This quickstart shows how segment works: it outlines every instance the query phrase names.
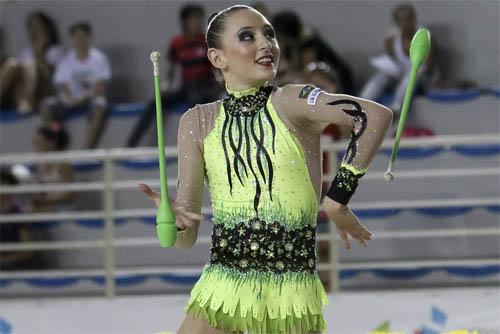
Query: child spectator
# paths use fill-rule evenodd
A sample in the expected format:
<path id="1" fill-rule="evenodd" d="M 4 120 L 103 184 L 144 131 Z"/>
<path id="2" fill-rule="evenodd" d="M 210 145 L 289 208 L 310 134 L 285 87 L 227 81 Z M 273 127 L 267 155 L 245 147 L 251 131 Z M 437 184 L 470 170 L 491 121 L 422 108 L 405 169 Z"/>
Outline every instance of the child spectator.
<path id="1" fill-rule="evenodd" d="M 417 17 L 416 12 L 413 6 L 408 4 L 403 4 L 395 7 L 392 12 L 394 22 L 397 26 L 397 29 L 391 31 L 386 39 L 384 43 L 385 49 L 385 54 L 376 58 L 372 59 L 372 65 L 377 68 L 376 74 L 368 80 L 361 92 L 360 97 L 371 100 L 375 100 L 381 97 L 389 87 L 394 93 L 394 99 L 392 103 L 389 107 L 396 112 L 400 112 L 402 105 L 409 75 L 411 65 L 409 57 L 409 52 L 411 41 L 417 30 Z M 420 69 L 417 85 L 419 90 L 423 90 L 430 79 L 421 74 L 430 74 L 433 56 L 431 51 L 426 62 Z M 436 43 L 433 38 L 432 44 Z"/>
<path id="2" fill-rule="evenodd" d="M 37 129 L 33 139 L 33 145 L 36 152 L 41 153 L 65 150 L 68 146 L 69 142 L 69 135 L 60 123 L 53 122 L 44 125 Z M 37 165 L 36 174 L 37 180 L 41 183 L 65 183 L 73 181 L 73 168 L 71 164 L 62 162 L 52 163 L 54 162 L 45 162 Z M 71 203 L 74 197 L 74 193 L 70 192 L 49 192 L 45 193 L 39 193 L 33 196 L 33 200 L 34 210 L 41 212 L 52 212 L 64 207 Z"/>
<path id="3" fill-rule="evenodd" d="M 283 57 L 288 60 L 288 64 L 293 70 L 304 69 L 311 63 L 319 62 L 323 62 L 329 65 L 332 71 L 336 72 L 339 79 L 339 87 L 343 89 L 337 93 L 353 94 L 353 83 L 352 72 L 349 65 L 325 42 L 318 32 L 311 28 L 303 25 L 298 15 L 291 11 L 284 11 L 275 15 L 272 23 L 276 31 L 280 46 L 282 49 Z"/>
<path id="4" fill-rule="evenodd" d="M 2 58 L 2 99 L 7 98 L 2 104 L 2 108 L 16 108 L 19 113 L 28 113 L 39 107 L 39 103 L 46 97 L 53 94 L 52 76 L 55 68 L 64 55 L 64 51 L 59 45 L 59 37 L 55 23 L 48 15 L 40 11 L 32 12 L 27 18 L 26 25 L 30 43 L 29 46 L 25 47 L 20 54 L 17 61 L 13 62 L 14 58 Z"/>
<path id="5" fill-rule="evenodd" d="M 5 48 L 5 37 L 2 29 L 0 26 L 0 99 L 0 111 L 5 111 L 17 108 L 17 101 L 20 91 L 21 71 L 18 60 L 15 58 L 7 55 Z"/>
<path id="6" fill-rule="evenodd" d="M 41 252 L 27 251 L 6 251 L 0 253 L 0 270 L 16 270 L 39 269 L 44 268 L 43 258 Z M 29 223 L 2 223 L 0 226 L 0 243 L 16 243 L 33 241 L 33 239 Z M 7 214 L 16 214 L 21 213 L 20 207 L 13 196 L 9 194 L 0 194 L 0 209 L 2 215 Z M 0 169 L 0 186 L 13 186 L 18 184 L 16 177 L 7 169 Z"/>
<path id="7" fill-rule="evenodd" d="M 58 89 L 58 95 L 46 101 L 43 112 L 45 119 L 49 121 L 64 121 L 70 112 L 77 108 L 89 108 L 89 124 L 86 135 L 85 148 L 92 149 L 96 147 L 104 126 L 107 108 L 106 86 L 111 77 L 111 69 L 108 59 L 104 53 L 92 46 L 93 33 L 90 25 L 84 21 L 71 26 L 70 31 L 73 47 L 63 59 L 56 69 L 54 81 Z"/>
<path id="8" fill-rule="evenodd" d="M 171 41 L 167 53 L 167 61 L 169 64 L 167 71 L 167 78 L 169 87 L 166 91 L 162 93 L 162 107 L 169 108 L 181 103 L 185 104 L 186 110 L 191 107 L 197 104 L 210 102 L 217 98 L 221 92 L 221 88 L 215 80 L 212 67 L 207 57 L 207 49 L 204 31 L 204 10 L 200 5 L 194 4 L 188 4 L 183 7 L 180 12 L 180 21 L 182 29 L 182 34 L 175 36 Z M 137 146 L 142 137 L 153 121 L 155 116 L 156 109 L 154 99 L 144 111 L 140 119 L 128 139 L 127 144 L 128 148 Z M 174 89 L 172 85 L 175 78 L 176 67 L 181 67 L 181 85 L 179 89 Z"/>

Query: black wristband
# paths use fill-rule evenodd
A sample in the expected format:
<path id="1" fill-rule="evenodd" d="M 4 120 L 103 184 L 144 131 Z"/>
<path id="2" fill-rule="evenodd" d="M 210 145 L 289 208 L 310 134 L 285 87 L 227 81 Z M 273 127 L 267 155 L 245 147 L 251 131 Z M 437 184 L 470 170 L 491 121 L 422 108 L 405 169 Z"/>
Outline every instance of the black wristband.
<path id="1" fill-rule="evenodd" d="M 361 178 L 365 173 L 356 174 L 350 170 L 345 167 L 341 167 L 337 173 L 326 195 L 327 196 L 340 204 L 347 205 L 350 199 L 354 193 L 356 189 Z"/>
<path id="2" fill-rule="evenodd" d="M 182 229 L 177 226 L 177 232 L 179 232 L 183 231 L 187 229 L 187 227 L 182 228 Z"/>

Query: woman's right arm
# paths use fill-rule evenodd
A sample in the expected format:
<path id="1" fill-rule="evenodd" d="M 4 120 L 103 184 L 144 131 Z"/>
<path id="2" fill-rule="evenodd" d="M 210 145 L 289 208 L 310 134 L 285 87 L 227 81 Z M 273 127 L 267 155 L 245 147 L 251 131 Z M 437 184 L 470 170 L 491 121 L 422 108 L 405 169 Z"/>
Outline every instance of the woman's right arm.
<path id="1" fill-rule="evenodd" d="M 202 136 L 198 116 L 199 111 L 196 107 L 187 111 L 180 119 L 178 133 L 178 174 L 177 195 L 174 205 L 202 218 L 201 213 L 201 209 L 203 200 L 204 180 L 204 169 L 205 171 L 202 149 Z M 177 237 L 176 247 L 183 249 L 187 249 L 193 246 L 197 239 L 200 219 L 191 219 L 196 216 L 192 216 L 180 221 L 181 225 L 185 225 L 186 229 L 177 233 Z"/>
<path id="2" fill-rule="evenodd" d="M 176 248 L 187 250 L 193 246 L 197 240 L 199 224 L 203 217 L 201 214 L 201 208 L 203 200 L 204 178 L 204 164 L 202 150 L 202 140 L 201 133 L 197 119 L 197 111 L 194 107 L 184 114 L 180 120 L 178 132 L 178 173 L 177 196 L 174 201 L 170 200 L 171 206 L 176 216 L 176 224 L 178 228 L 183 230 L 177 232 L 177 240 L 175 244 Z M 139 184 L 139 188 L 158 206 L 160 201 L 159 193 L 152 191 L 146 184 Z"/>

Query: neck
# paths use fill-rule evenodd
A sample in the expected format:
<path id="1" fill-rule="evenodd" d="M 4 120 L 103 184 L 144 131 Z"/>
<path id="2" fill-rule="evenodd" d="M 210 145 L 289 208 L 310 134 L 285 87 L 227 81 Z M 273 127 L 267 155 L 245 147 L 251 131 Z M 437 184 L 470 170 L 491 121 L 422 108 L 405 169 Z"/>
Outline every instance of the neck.
<path id="1" fill-rule="evenodd" d="M 76 55 L 78 59 L 83 59 L 87 58 L 89 53 L 89 49 L 84 49 L 86 50 L 76 50 Z"/>
<path id="2" fill-rule="evenodd" d="M 403 37 L 412 39 L 415 33 L 416 33 L 416 29 L 414 28 L 410 29 L 412 30 L 404 31 L 404 29 L 402 33 Z"/>
<path id="3" fill-rule="evenodd" d="M 267 81 L 263 81 L 263 82 L 255 84 L 256 85 L 235 85 L 230 83 L 226 83 L 225 87 L 227 92 L 237 97 L 254 94 L 259 88 L 267 84 L 268 83 Z"/>
<path id="4" fill-rule="evenodd" d="M 199 36 L 200 34 L 200 32 L 196 31 L 191 32 L 191 31 L 187 32 L 186 31 L 185 35 L 187 38 L 192 39 Z"/>

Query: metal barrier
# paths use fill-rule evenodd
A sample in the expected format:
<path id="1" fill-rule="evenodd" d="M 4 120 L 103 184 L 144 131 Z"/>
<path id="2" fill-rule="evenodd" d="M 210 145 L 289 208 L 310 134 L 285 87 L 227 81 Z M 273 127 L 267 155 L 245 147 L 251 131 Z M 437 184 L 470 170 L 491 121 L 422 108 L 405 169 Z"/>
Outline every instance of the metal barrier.
<path id="1" fill-rule="evenodd" d="M 149 148 L 141 149 L 117 149 L 38 154 L 5 154 L 0 157 L 0 165 L 29 164 L 44 162 L 101 161 L 103 165 L 102 181 L 53 184 L 2 186 L 0 192 L 4 194 L 68 191 L 102 191 L 104 202 L 104 210 L 92 211 L 28 214 L 8 214 L 0 216 L 0 223 L 26 223 L 82 219 L 104 219 L 104 239 L 98 240 L 10 243 L 0 244 L 0 251 L 83 249 L 102 248 L 105 261 L 103 269 L 0 272 L 3 279 L 11 279 L 31 277 L 49 278 L 63 275 L 67 277 L 96 277 L 105 275 L 105 295 L 112 298 L 115 294 L 115 279 L 117 275 L 134 274 L 156 274 L 188 271 L 196 268 L 178 268 L 172 267 L 167 269 L 156 267 L 130 268 L 117 268 L 115 262 L 115 248 L 120 247 L 133 247 L 159 244 L 156 238 L 115 238 L 114 227 L 114 219 L 153 216 L 157 213 L 154 208 L 117 210 L 114 206 L 114 190 L 135 188 L 138 182 L 145 182 L 155 186 L 159 185 L 159 179 L 145 180 L 131 180 L 115 182 L 114 171 L 114 164 L 117 160 L 135 158 L 157 157 L 157 149 Z M 410 261 L 390 261 L 343 263 L 339 262 L 338 248 L 339 240 L 333 227 L 328 233 L 318 233 L 317 240 L 330 242 L 330 255 L 328 263 L 319 263 L 317 267 L 318 271 L 330 271 L 331 285 L 333 291 L 339 291 L 339 270 L 346 269 L 395 268 L 434 267 L 464 265 L 500 265 L 500 259 L 483 258 L 471 259 Z M 419 199 L 408 201 L 396 201 L 353 203 L 350 207 L 354 209 L 393 209 L 474 206 L 500 205 L 500 197 L 436 199 L 431 200 Z M 401 149 L 433 146 L 447 149 L 459 145 L 500 145 L 500 137 L 497 133 L 473 136 L 440 136 L 424 138 L 406 139 L 401 143 Z M 375 239 L 387 239 L 417 237 L 443 237 L 500 235 L 500 228 L 481 228 L 472 230 L 464 229 L 445 229 L 425 231 L 401 231 L 379 232 L 372 237 Z M 452 168 L 444 169 L 409 170 L 397 172 L 397 179 L 469 176 L 474 175 L 500 175 L 499 168 Z M 329 154 L 330 172 L 324 175 L 324 181 L 332 181 L 336 171 L 338 152 L 345 150 L 347 142 L 324 144 L 322 149 Z M 367 180 L 383 180 L 383 172 L 370 172 L 363 178 Z M 166 147 L 166 158 L 175 158 L 178 150 L 173 147 Z M 210 244 L 210 237 L 204 236 L 198 238 L 198 243 Z M 382 145 L 383 149 L 392 148 L 393 140 L 387 140 Z M 168 187 L 175 187 L 178 181 L 174 179 L 168 179 Z M 211 207 L 202 207 L 202 214 L 211 214 Z"/>

